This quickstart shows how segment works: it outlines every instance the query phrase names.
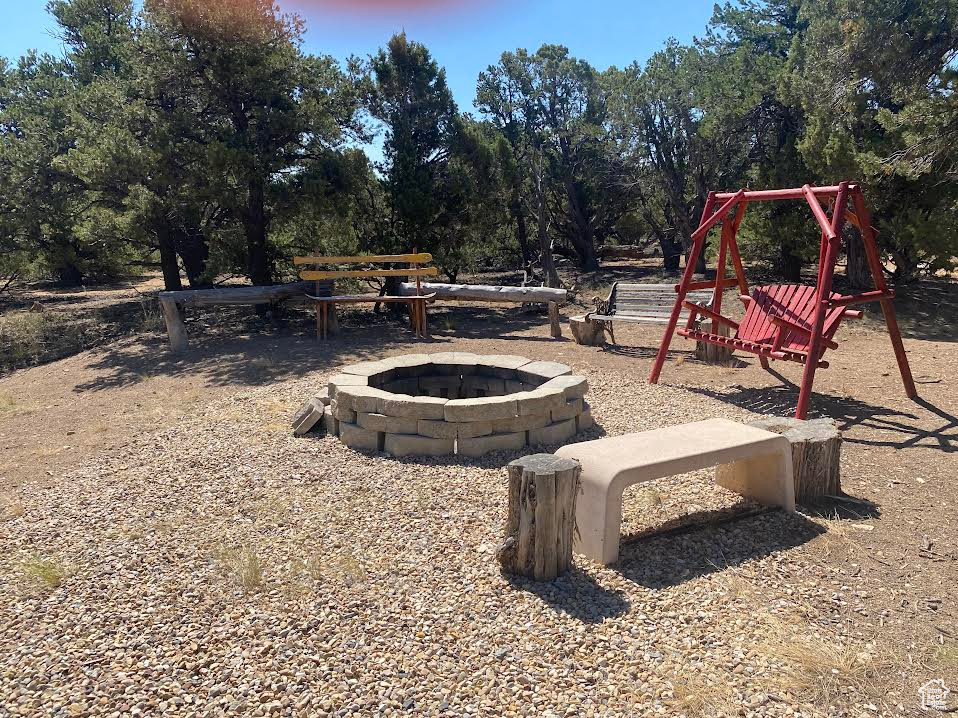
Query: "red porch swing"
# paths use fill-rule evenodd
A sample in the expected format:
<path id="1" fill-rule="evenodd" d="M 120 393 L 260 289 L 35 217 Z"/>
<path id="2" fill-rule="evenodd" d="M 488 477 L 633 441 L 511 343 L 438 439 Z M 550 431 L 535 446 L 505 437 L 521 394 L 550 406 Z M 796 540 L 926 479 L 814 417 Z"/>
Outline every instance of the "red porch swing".
<path id="1" fill-rule="evenodd" d="M 795 417 L 803 420 L 807 414 L 816 369 L 829 366 L 822 358 L 826 349 L 839 347 L 833 338 L 843 318 L 860 318 L 862 313 L 847 307 L 874 301 L 880 302 L 907 396 L 914 399 L 917 395 L 892 304 L 894 292 L 888 288 L 883 275 L 873 229 L 859 184 L 845 181 L 836 186 L 734 192 L 709 194 L 699 227 L 692 235 L 693 243 L 682 280 L 676 287 L 677 297 L 649 379 L 650 383 L 657 383 L 683 306 L 690 311 L 686 326 L 676 333 L 687 338 L 730 347 L 757 355 L 766 369 L 770 358 L 805 364 Z M 769 285 L 756 288 L 749 294 L 736 238 L 737 232 L 749 201 L 806 200 L 822 230 L 817 279 L 815 287 L 796 285 Z M 832 291 L 834 269 L 840 251 L 842 230 L 846 219 L 859 229 L 875 286 L 874 290 L 845 296 Z M 722 223 L 715 280 L 692 282 L 692 276 L 709 230 Z M 740 323 L 721 315 L 723 289 L 737 286 L 747 312 Z M 686 301 L 688 291 L 713 288 L 713 299 L 710 307 Z M 711 331 L 704 331 L 695 325 L 698 315 L 711 320 Z M 719 334 L 719 326 L 725 324 L 735 331 L 733 336 Z M 726 264 L 730 258 L 735 277 L 726 277 Z M 822 200 L 830 203 L 831 217 L 827 215 Z"/>

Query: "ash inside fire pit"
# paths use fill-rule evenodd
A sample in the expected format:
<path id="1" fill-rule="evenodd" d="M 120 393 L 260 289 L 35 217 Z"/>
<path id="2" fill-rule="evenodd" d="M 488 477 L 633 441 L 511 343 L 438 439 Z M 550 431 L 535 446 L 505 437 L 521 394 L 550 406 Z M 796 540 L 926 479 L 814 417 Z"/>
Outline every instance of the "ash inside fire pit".
<path id="1" fill-rule="evenodd" d="M 455 352 L 403 356 L 348 366 L 329 380 L 328 395 L 330 399 L 323 418 L 327 430 L 352 448 L 383 451 L 394 456 L 455 454 L 474 457 L 496 450 L 518 450 L 529 445 L 561 443 L 593 425 L 590 410 L 584 399 L 588 386 L 585 377 L 573 375 L 570 367 L 555 362 L 537 361 L 514 355 L 479 355 Z"/>

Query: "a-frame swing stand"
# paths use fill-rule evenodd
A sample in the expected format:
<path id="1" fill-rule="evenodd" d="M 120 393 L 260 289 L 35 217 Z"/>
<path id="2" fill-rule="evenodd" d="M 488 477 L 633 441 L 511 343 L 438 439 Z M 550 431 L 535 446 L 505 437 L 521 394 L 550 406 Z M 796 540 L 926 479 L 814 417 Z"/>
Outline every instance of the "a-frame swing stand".
<path id="1" fill-rule="evenodd" d="M 873 230 L 859 183 L 846 181 L 834 186 L 721 193 L 711 192 L 708 196 L 700 224 L 692 236 L 692 245 L 682 280 L 676 287 L 676 300 L 649 378 L 650 383 L 657 383 L 683 306 L 690 312 L 686 326 L 676 332 L 688 338 L 734 348 L 757 355 L 766 369 L 771 358 L 805 364 L 795 417 L 803 420 L 807 414 L 816 368 L 829 366 L 822 358 L 826 349 L 839 347 L 833 338 L 842 318 L 860 318 L 861 313 L 848 307 L 875 301 L 880 303 L 907 395 L 914 399 L 917 394 L 898 326 L 892 301 L 894 294 L 885 281 Z M 821 229 L 821 236 L 817 279 L 815 287 L 795 285 L 772 285 L 756 288 L 750 296 L 736 238 L 745 210 L 750 202 L 805 199 Z M 845 296 L 832 291 L 834 271 L 842 246 L 842 230 L 847 219 L 860 231 L 875 290 Z M 706 237 L 711 229 L 722 224 L 715 279 L 695 282 L 693 278 L 694 268 L 704 249 Z M 736 286 L 746 307 L 745 318 L 737 322 L 721 314 L 723 290 Z M 712 304 L 708 307 L 687 301 L 689 291 L 713 288 Z M 711 331 L 705 331 L 695 324 L 699 315 L 711 320 Z M 718 334 L 721 324 L 734 328 L 734 336 Z M 735 276 L 727 277 L 726 266 L 730 260 Z"/>

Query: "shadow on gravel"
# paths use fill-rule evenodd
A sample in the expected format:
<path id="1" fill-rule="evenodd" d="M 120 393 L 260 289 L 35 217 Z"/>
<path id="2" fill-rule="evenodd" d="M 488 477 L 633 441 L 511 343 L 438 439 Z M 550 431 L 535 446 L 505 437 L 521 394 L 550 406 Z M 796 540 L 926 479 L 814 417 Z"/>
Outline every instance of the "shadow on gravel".
<path id="1" fill-rule="evenodd" d="M 843 493 L 842 495 L 833 497 L 826 497 L 813 501 L 808 501 L 801 504 L 804 512 L 811 516 L 832 520 L 849 520 L 854 521 L 879 518 L 881 514 L 880 506 L 872 501 L 851 496 Z"/>
<path id="2" fill-rule="evenodd" d="M 886 446 L 901 449 L 916 447 L 937 449 L 949 453 L 958 451 L 958 418 L 919 397 L 914 400 L 915 413 L 875 405 L 853 398 L 813 393 L 808 418 L 830 418 L 837 422 L 839 430 L 844 433 L 857 428 L 869 429 L 874 432 L 883 432 L 885 436 L 860 437 L 844 435 L 843 441 L 870 446 Z M 777 416 L 793 416 L 798 396 L 798 388 L 791 382 L 780 386 L 766 387 L 744 387 L 739 385 L 720 389 L 684 385 L 684 389 L 764 415 Z"/>
<path id="3" fill-rule="evenodd" d="M 729 360 L 720 364 L 716 364 L 712 362 L 706 362 L 695 357 L 694 348 L 684 350 L 674 342 L 667 355 L 667 364 L 684 363 L 730 369 L 738 369 L 750 367 L 750 363 L 734 356 Z M 655 359 L 658 352 L 658 346 L 641 347 L 616 344 L 606 344 L 601 348 L 604 352 L 634 359 Z"/>
<path id="4" fill-rule="evenodd" d="M 445 344 L 456 339 L 520 339 L 524 341 L 558 341 L 547 337 L 519 335 L 508 336 L 538 326 L 548 327 L 548 322 L 540 316 L 464 307 L 430 313 L 431 339 L 423 341 L 413 337 L 404 318 L 367 311 L 346 311 L 341 318 L 341 333 L 327 341 L 317 341 L 313 316 L 302 310 L 291 309 L 270 319 L 257 316 L 253 307 L 215 307 L 201 310 L 190 309 L 187 320 L 190 347 L 182 354 L 171 354 L 165 333 L 139 337 L 137 341 L 114 344 L 90 366 L 101 374 L 95 379 L 76 387 L 77 391 L 94 391 L 131 385 L 157 375 L 171 376 L 203 374 L 212 385 L 256 386 L 334 367 L 343 363 L 363 361 L 399 351 L 431 353 L 445 350 Z"/>
<path id="5" fill-rule="evenodd" d="M 550 582 L 537 582 L 523 577 L 505 576 L 513 588 L 534 594 L 555 610 L 587 624 L 595 624 L 628 612 L 630 604 L 622 592 L 608 589 L 601 586 L 587 573 L 574 564 L 568 573 Z"/>
<path id="6" fill-rule="evenodd" d="M 751 515 L 733 522 L 710 525 L 700 529 L 690 526 L 688 532 L 654 536 L 648 539 L 625 542 L 621 545 L 619 562 L 613 566 L 624 578 L 652 589 L 658 589 L 676 586 L 701 576 L 709 574 L 781 551 L 798 547 L 824 533 L 825 529 L 802 515 L 773 510 Z M 697 513 L 687 516 L 690 524 L 694 523 Z M 715 512 L 703 512 L 710 516 Z"/>

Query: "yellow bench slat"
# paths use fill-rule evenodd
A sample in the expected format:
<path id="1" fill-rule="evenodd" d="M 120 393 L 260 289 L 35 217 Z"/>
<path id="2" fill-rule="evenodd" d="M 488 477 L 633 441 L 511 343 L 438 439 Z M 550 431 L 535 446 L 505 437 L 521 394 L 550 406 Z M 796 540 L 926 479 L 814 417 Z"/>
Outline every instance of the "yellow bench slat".
<path id="1" fill-rule="evenodd" d="M 378 263 L 401 262 L 419 264 L 431 262 L 433 256 L 429 253 L 418 253 L 416 254 L 386 255 L 331 256 L 316 256 L 294 257 L 294 265 L 317 264 L 366 263 Z"/>
<path id="2" fill-rule="evenodd" d="M 383 277 L 398 276 L 417 277 L 438 275 L 438 267 L 426 267 L 417 269 L 388 269 L 366 270 L 332 270 L 324 271 L 310 270 L 301 272 L 300 276 L 303 280 L 314 281 L 344 278 Z"/>

